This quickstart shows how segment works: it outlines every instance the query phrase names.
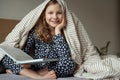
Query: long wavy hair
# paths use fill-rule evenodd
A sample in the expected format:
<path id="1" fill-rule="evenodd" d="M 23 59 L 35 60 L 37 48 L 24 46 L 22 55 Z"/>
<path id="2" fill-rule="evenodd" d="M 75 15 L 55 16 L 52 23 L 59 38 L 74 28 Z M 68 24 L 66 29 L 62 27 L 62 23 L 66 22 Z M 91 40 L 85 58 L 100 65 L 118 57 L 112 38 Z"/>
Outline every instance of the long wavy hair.
<path id="1" fill-rule="evenodd" d="M 50 5 L 54 4 L 58 4 L 57 0 L 51 0 L 45 7 L 45 8 L 42 13 L 39 19 L 36 24 L 36 26 L 35 33 L 36 33 L 38 38 L 43 41 L 48 43 L 52 42 L 52 36 L 51 31 L 48 24 L 47 23 L 45 19 L 45 14 L 46 8 Z"/>

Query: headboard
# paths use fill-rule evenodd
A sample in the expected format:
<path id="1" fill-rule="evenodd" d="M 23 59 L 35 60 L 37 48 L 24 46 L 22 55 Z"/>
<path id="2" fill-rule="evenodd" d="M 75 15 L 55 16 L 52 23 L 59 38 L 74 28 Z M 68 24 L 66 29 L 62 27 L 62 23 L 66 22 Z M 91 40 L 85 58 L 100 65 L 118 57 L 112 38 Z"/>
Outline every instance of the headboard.
<path id="1" fill-rule="evenodd" d="M 20 20 L 16 20 L 8 19 L 0 19 L 0 44 L 3 40 L 4 41 L 5 38 L 8 34 L 14 27 Z"/>

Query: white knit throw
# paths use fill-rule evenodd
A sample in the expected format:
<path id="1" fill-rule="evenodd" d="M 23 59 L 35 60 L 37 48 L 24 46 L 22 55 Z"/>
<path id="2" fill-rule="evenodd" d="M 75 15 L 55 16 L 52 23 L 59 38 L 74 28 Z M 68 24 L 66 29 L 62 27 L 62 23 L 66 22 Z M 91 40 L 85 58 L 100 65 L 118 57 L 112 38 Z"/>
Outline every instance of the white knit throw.
<path id="1" fill-rule="evenodd" d="M 66 2 L 65 4 L 64 0 L 57 0 L 62 7 L 62 9 L 66 11 L 67 25 L 65 30 L 64 28 L 64 31 L 65 37 L 69 45 L 71 52 L 72 57 L 75 62 L 79 64 L 80 68 L 78 69 L 74 75 L 74 76 L 79 77 L 84 77 L 94 79 L 101 79 L 111 77 L 119 77 L 120 75 L 120 65 L 119 60 L 115 58 L 107 58 L 103 60 L 101 60 L 99 56 L 96 52 L 96 51 L 89 38 L 86 31 L 85 30 L 79 19 L 71 12 L 69 10 L 67 7 Z M 8 35 L 3 43 L 0 44 L 3 45 L 10 45 L 10 46 L 22 48 L 27 38 L 27 36 L 29 32 L 33 27 L 44 9 L 46 5 L 50 0 L 46 0 L 36 8 L 26 15 L 15 27 L 9 35 Z M 4 55 L 0 54 L 1 59 Z M 113 62 L 115 65 L 118 64 L 117 66 L 117 67 L 113 65 Z"/>

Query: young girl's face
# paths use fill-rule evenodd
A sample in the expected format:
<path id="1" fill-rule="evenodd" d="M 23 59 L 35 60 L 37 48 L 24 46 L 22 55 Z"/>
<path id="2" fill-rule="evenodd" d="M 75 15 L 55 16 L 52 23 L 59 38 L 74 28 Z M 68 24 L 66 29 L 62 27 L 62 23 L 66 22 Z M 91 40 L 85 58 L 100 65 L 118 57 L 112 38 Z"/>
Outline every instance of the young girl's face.
<path id="1" fill-rule="evenodd" d="M 58 4 L 51 4 L 53 5 L 49 5 L 46 9 L 45 14 L 45 19 L 47 23 L 50 27 L 54 27 L 54 28 L 59 24 L 61 23 L 63 18 L 63 14 L 61 6 Z"/>

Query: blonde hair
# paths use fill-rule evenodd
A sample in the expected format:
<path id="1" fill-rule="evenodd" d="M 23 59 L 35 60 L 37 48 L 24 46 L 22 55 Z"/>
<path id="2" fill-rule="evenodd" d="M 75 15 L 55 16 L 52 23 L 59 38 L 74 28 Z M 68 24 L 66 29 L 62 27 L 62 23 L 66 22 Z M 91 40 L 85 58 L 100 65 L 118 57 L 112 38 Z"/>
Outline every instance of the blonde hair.
<path id="1" fill-rule="evenodd" d="M 37 36 L 39 39 L 44 41 L 45 42 L 50 43 L 52 40 L 52 36 L 51 31 L 47 23 L 46 24 L 45 15 L 46 8 L 50 5 L 54 4 L 58 4 L 57 0 L 51 0 L 46 6 L 41 15 L 38 21 L 37 22 L 35 32 L 37 35 Z"/>

